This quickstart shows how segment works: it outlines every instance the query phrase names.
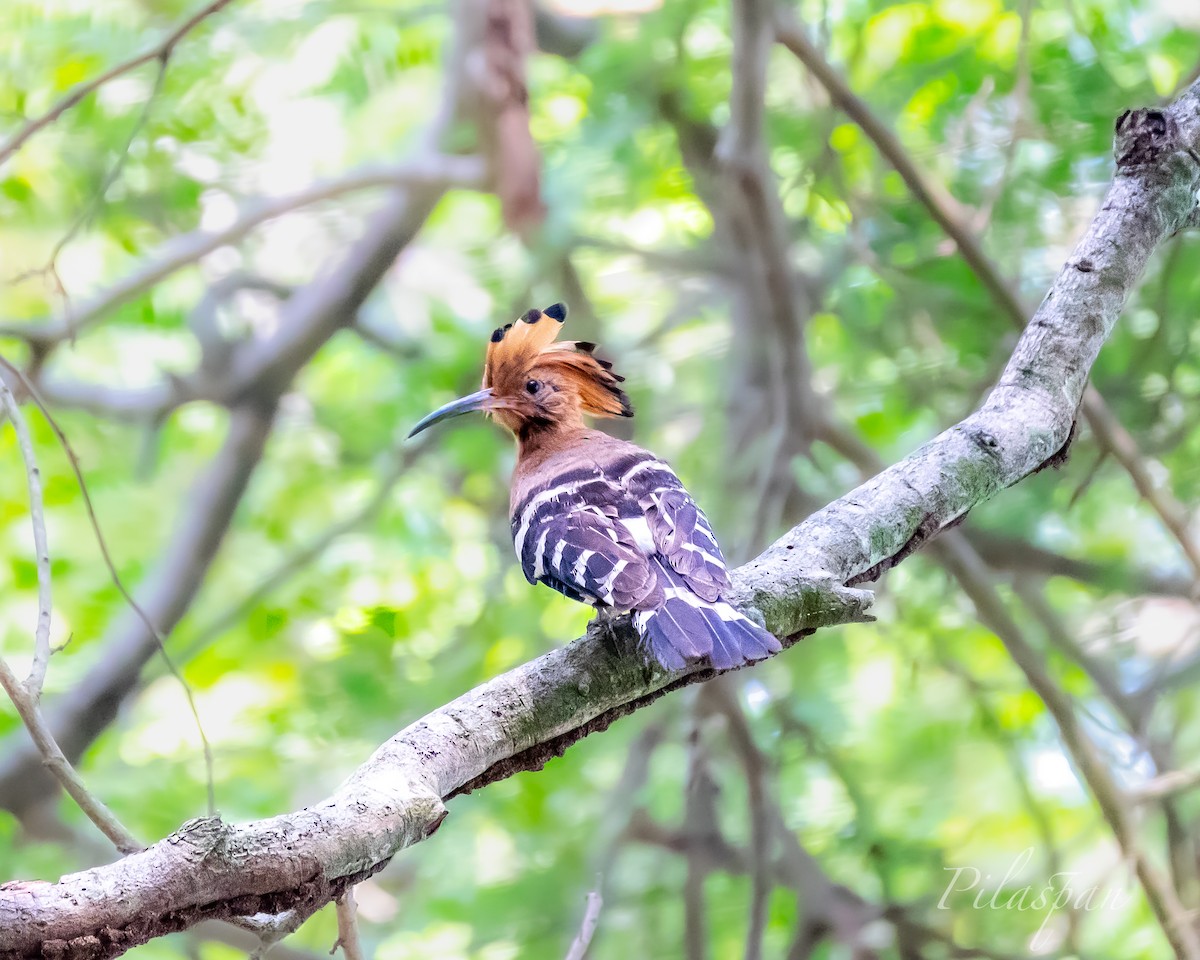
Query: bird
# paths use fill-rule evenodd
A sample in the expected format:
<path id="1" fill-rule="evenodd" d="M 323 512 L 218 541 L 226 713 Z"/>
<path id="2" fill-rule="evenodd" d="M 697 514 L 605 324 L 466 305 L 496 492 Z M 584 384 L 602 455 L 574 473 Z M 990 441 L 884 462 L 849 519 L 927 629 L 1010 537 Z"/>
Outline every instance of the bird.
<path id="1" fill-rule="evenodd" d="M 412 428 L 409 439 L 444 420 L 479 410 L 515 435 L 518 453 L 510 491 L 510 522 L 515 550 L 527 581 L 548 586 L 570 598 L 595 607 L 603 621 L 628 612 L 647 656 L 672 672 L 703 661 L 722 671 L 766 658 L 782 649 L 778 639 L 725 600 L 732 586 L 722 551 L 705 515 L 666 462 L 645 449 L 587 426 L 583 417 L 632 417 L 634 411 L 611 362 L 596 356 L 594 342 L 556 340 L 569 312 L 558 302 L 544 310 L 533 309 L 493 332 L 487 346 L 481 390 L 435 409 Z"/>

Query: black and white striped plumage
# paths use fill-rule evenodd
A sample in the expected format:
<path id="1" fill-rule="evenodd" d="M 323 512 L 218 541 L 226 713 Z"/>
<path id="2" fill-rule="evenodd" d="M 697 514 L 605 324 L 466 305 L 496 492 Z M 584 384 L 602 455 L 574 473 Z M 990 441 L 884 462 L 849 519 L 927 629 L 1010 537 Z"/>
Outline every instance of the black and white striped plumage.
<path id="1" fill-rule="evenodd" d="M 703 658 L 722 669 L 761 659 L 782 648 L 775 637 L 743 616 L 723 599 L 730 586 L 724 559 L 706 518 L 667 465 L 639 447 L 587 428 L 582 417 L 632 417 L 633 409 L 610 362 L 597 358 L 591 341 L 555 341 L 568 313 L 560 302 L 542 311 L 535 309 L 493 332 L 487 348 L 482 390 L 444 405 L 419 421 L 410 437 L 441 421 L 473 411 L 483 411 L 512 432 L 519 445 L 509 503 L 515 549 L 530 583 L 542 582 L 572 598 L 605 610 L 629 613 L 650 654 L 669 670 Z"/>
<path id="2" fill-rule="evenodd" d="M 731 586 L 724 559 L 705 516 L 668 465 L 641 448 L 591 430 L 578 443 L 546 458 L 533 470 L 515 478 L 511 519 L 515 550 L 530 583 L 541 582 L 578 601 L 618 612 L 633 611 L 633 622 L 652 656 L 667 669 L 680 669 L 688 662 L 707 657 L 715 668 L 724 669 L 763 658 L 781 649 L 778 640 L 721 599 Z"/>

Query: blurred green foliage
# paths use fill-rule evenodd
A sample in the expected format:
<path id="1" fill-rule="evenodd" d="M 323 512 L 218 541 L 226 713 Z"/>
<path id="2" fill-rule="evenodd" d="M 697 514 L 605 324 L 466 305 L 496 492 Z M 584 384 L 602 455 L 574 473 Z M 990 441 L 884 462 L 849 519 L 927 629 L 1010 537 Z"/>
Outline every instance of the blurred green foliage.
<path id="1" fill-rule="evenodd" d="M 215 751 L 218 807 L 231 820 L 268 816 L 319 800 L 394 731 L 473 686 L 580 633 L 588 612 L 547 590 L 528 588 L 512 556 L 506 517 L 510 443 L 490 424 L 458 422 L 419 453 L 373 514 L 214 635 L 207 628 L 277 566 L 375 496 L 413 421 L 478 380 L 487 331 L 527 307 L 561 300 L 576 275 L 588 300 L 572 302 L 574 323 L 619 362 L 639 412 L 631 435 L 675 463 L 732 555 L 752 556 L 753 461 L 729 459 L 729 284 L 709 240 L 713 225 L 660 104 L 671 93 L 692 119 L 719 128 L 729 117 L 731 39 L 727 4 L 694 0 L 598 18 L 596 38 L 573 60 L 539 53 L 529 62 L 533 134 L 542 153 L 548 223 L 528 246 L 505 232 L 493 197 L 452 193 L 362 312 L 396 349 L 343 332 L 300 375 L 211 575 L 173 638 Z M 737 681 L 787 825 L 830 877 L 871 901 L 906 904 L 957 941 L 1024 956 L 1047 913 L 973 907 L 970 893 L 937 905 L 956 866 L 975 866 L 997 883 L 1028 847 L 1035 852 L 1019 881 L 1041 887 L 1056 868 L 1127 895 L 1122 906 L 1080 913 L 1074 942 L 1086 957 L 1161 958 L 1162 940 L 1039 700 L 942 569 L 920 555 L 887 576 L 874 623 L 823 632 Z M 70 305 L 115 282 L 178 233 L 225 224 L 238 203 L 407 153 L 436 105 L 450 20 L 438 4 L 244 0 L 180 43 L 142 124 L 152 65 L 108 85 L 33 138 L 0 171 L 0 265 L 6 278 L 39 268 L 121 161 L 111 189 L 55 263 Z M 1189 4 L 1149 0 L 847 2 L 800 8 L 819 43 L 929 175 L 944 183 L 981 228 L 987 249 L 1031 303 L 1043 294 L 1109 181 L 1112 119 L 1126 108 L 1167 97 L 1200 60 L 1199 21 Z M 783 48 L 771 53 L 766 127 L 798 266 L 825 283 L 806 333 L 817 387 L 885 460 L 895 460 L 972 408 L 1007 356 L 1015 335 L 965 263 L 859 129 L 847 121 Z M 446 826 L 360 890 L 365 941 L 378 959 L 561 957 L 577 927 L 587 892 L 634 808 L 668 824 L 682 817 L 694 693 L 661 700 L 547 766 L 452 803 Z M 147 384 L 198 359 L 186 318 L 209 282 L 235 268 L 302 284 L 329 267 L 378 200 L 354 194 L 273 221 L 122 306 L 51 359 L 53 375 L 121 386 Z M 1094 372 L 1094 381 L 1154 461 L 1155 477 L 1187 505 L 1200 501 L 1200 434 L 1192 418 L 1200 388 L 1200 241 L 1181 235 L 1163 251 Z M 159 429 L 63 410 L 120 574 L 133 585 L 149 574 L 225 429 L 224 411 L 198 403 L 178 411 Z M 1179 549 L 1121 471 L 1083 434 L 1066 469 L 1041 473 L 976 512 L 970 523 L 1077 557 L 1186 577 Z M 12 132 L 75 84 L 149 45 L 184 14 L 183 2 L 10 0 L 0 6 L 0 129 Z M 88 783 L 139 836 L 157 838 L 204 810 L 204 769 L 193 724 L 177 684 L 158 664 L 81 765 Z M 106 655 L 100 638 L 123 604 L 102 563 L 66 458 L 39 417 L 30 412 L 47 487 L 57 643 L 45 698 L 64 696 Z M 1152 608 L 1121 582 L 1106 588 L 1034 577 L 1073 637 L 1110 665 L 1127 688 L 1195 653 L 1194 611 L 1183 600 Z M 613 856 L 593 958 L 682 956 L 684 857 L 630 840 Z M 0 651 L 17 666 L 27 661 L 37 600 L 23 476 L 12 431 L 0 431 Z M 97 860 L 89 823 L 65 800 L 56 812 L 77 840 L 31 837 L 0 813 L 0 879 L 57 876 Z M 1047 645 L 1050 672 L 1076 698 L 1121 783 L 1144 781 L 1153 767 L 1078 666 Z M 750 892 L 748 878 L 713 872 L 704 883 L 712 957 L 741 956 Z M 699 726 L 719 788 L 720 823 L 731 844 L 749 841 L 744 776 L 718 723 Z M 1185 765 L 1200 753 L 1191 688 L 1164 691 L 1150 727 Z M 56 283 L 42 274 L 0 286 L 0 315 L 33 323 L 64 308 Z M 855 470 L 821 445 L 793 468 L 814 503 L 836 497 L 858 482 Z M 795 895 L 780 887 L 770 899 L 765 955 L 784 956 L 799 914 Z M 177 935 L 133 951 L 140 960 L 240 955 L 218 942 Z M 233 335 L 270 329 L 271 303 L 251 298 L 220 314 Z M 618 791 L 626 761 L 651 726 L 664 731 L 635 793 Z M 336 936 L 329 908 L 287 942 L 323 955 Z M 1073 956 L 1062 912 L 1046 922 L 1052 955 Z M 1040 644 L 1041 625 L 1017 605 L 1013 612 Z M 830 960 L 851 954 L 826 943 L 813 956 Z M 0 705 L 0 734 L 19 726 Z M 996 576 L 1009 601 L 1011 570 Z"/>

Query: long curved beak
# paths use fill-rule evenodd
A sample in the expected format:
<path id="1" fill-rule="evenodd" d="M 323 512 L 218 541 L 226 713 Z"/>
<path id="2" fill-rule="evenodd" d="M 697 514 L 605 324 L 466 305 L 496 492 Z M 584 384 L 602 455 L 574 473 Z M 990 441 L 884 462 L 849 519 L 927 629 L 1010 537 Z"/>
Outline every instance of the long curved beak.
<path id="1" fill-rule="evenodd" d="M 453 401 L 432 412 L 417 423 L 407 436 L 410 439 L 438 422 L 472 412 L 484 409 L 492 397 L 492 391 L 489 387 L 467 396 Z"/>

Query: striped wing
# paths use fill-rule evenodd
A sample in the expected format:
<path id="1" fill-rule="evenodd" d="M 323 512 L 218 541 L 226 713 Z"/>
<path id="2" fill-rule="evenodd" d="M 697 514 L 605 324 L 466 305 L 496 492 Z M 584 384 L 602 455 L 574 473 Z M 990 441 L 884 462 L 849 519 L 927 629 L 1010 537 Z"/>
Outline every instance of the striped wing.
<path id="1" fill-rule="evenodd" d="M 625 465 L 621 483 L 628 497 L 636 502 L 645 521 L 655 549 L 696 595 L 708 601 L 716 601 L 731 587 L 727 567 L 719 545 L 705 516 L 668 464 L 644 452 L 636 461 Z"/>
<path id="2" fill-rule="evenodd" d="M 620 489 L 597 469 L 558 478 L 552 487 L 532 497 L 515 512 L 513 520 L 514 545 L 529 583 L 543 583 L 579 602 L 625 610 L 661 602 L 661 589 L 653 566 L 625 527 L 618 522 Z"/>

